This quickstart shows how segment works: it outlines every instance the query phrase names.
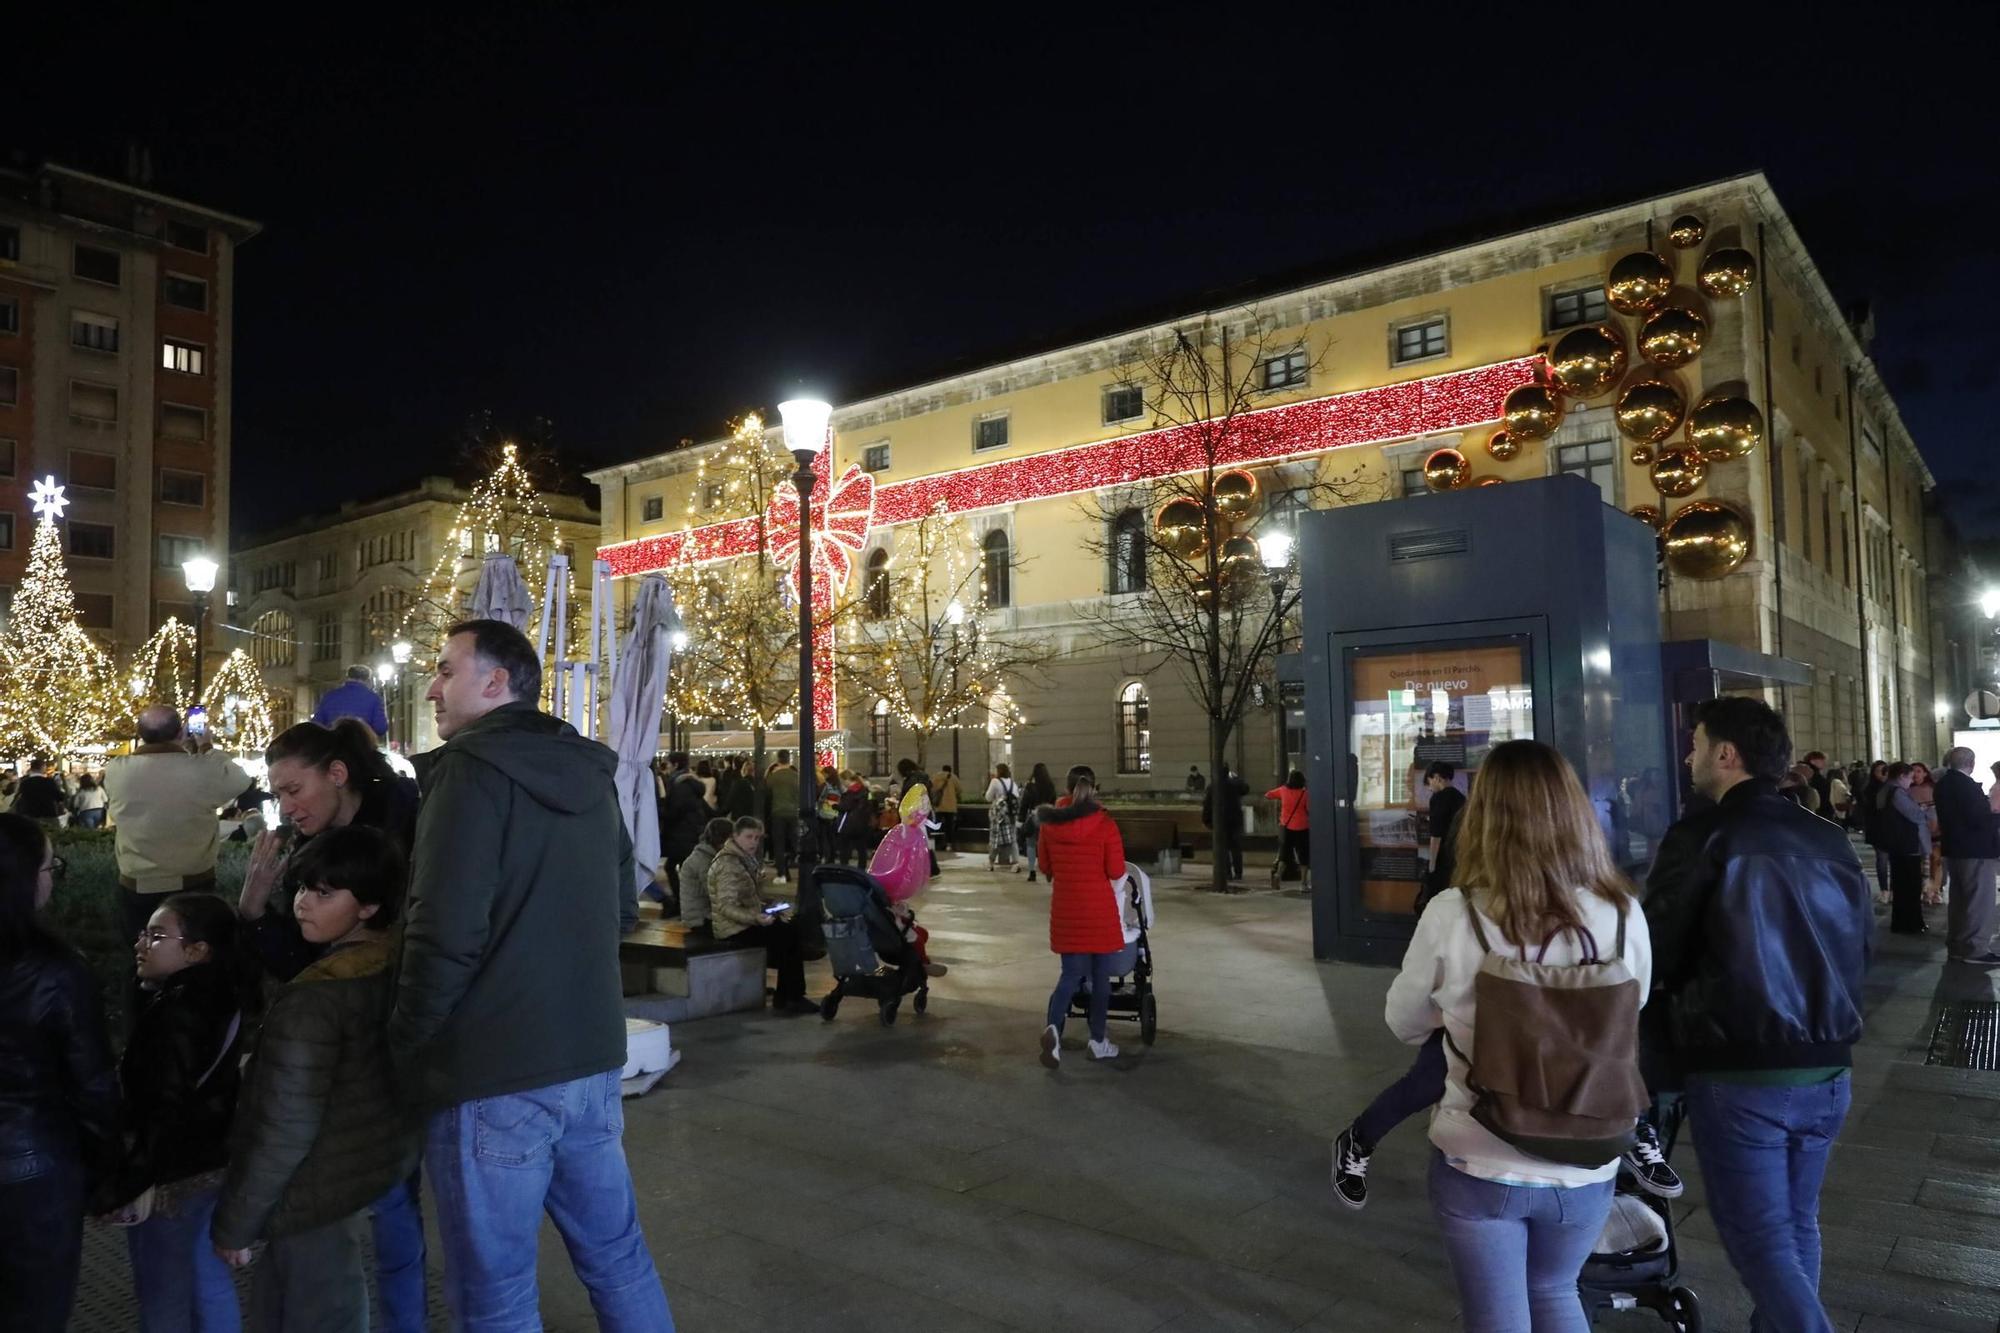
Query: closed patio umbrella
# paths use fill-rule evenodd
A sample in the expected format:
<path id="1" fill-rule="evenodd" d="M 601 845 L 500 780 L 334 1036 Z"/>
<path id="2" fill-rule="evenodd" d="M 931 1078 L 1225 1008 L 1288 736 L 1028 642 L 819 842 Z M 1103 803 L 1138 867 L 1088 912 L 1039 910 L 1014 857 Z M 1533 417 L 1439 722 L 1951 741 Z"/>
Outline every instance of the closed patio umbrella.
<path id="1" fill-rule="evenodd" d="M 632 842 L 638 887 L 643 890 L 653 879 L 661 854 L 654 781 L 650 765 L 657 748 L 671 653 L 670 636 L 681 624 L 665 579 L 657 574 L 646 576 L 640 584 L 631 627 L 619 657 L 611 691 L 609 739 L 617 755 L 616 783 L 622 812 Z"/>
<path id="2" fill-rule="evenodd" d="M 502 620 L 524 631 L 533 610 L 532 596 L 512 555 L 495 553 L 485 556 L 469 608 L 470 617 Z"/>

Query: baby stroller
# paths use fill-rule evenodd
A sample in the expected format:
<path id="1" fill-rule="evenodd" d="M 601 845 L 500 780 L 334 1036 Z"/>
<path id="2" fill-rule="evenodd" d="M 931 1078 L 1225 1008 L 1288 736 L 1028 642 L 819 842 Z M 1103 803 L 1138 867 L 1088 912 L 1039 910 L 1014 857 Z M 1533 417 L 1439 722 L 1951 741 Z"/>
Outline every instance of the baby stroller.
<path id="1" fill-rule="evenodd" d="M 1143 871 L 1129 865 L 1126 877 L 1115 885 L 1121 897 L 1121 916 L 1129 942 L 1111 963 L 1111 991 L 1108 1003 L 1108 1016 L 1138 1022 L 1142 1044 L 1154 1045 L 1157 1027 L 1156 1003 L 1151 980 L 1153 967 L 1148 931 L 1154 920 L 1150 881 Z M 1069 1016 L 1087 1019 L 1091 984 L 1086 980 L 1073 997 Z"/>
<path id="2" fill-rule="evenodd" d="M 1649 1308 L 1679 1333 L 1699 1333 L 1704 1324 L 1695 1292 L 1677 1283 L 1678 1261 L 1671 1202 L 1641 1190 L 1624 1170 L 1620 1172 L 1606 1230 L 1581 1270 L 1578 1287 L 1592 1322 L 1600 1311 Z M 1684 1103 L 1677 1097 L 1666 1104 L 1658 1120 L 1662 1149 L 1670 1156 L 1685 1115 Z"/>
<path id="3" fill-rule="evenodd" d="M 915 947 L 903 937 L 882 886 L 859 867 L 819 866 L 813 872 L 824 916 L 823 929 L 836 984 L 819 1006 L 823 1021 L 832 1022 L 844 997 L 855 994 L 878 1001 L 881 1025 L 893 1026 L 902 997 L 914 993 L 912 1008 L 921 1015 L 928 1007 L 928 980 Z"/>

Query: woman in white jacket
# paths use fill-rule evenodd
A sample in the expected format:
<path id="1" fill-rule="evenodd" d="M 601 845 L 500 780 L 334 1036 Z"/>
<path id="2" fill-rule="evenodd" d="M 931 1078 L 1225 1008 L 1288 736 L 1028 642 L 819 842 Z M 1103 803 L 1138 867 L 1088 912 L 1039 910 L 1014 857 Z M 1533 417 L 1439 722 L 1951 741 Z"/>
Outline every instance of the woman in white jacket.
<path id="1" fill-rule="evenodd" d="M 1592 806 L 1571 767 L 1554 748 L 1532 740 L 1496 746 L 1482 766 L 1458 825 L 1455 884 L 1428 904 L 1388 995 L 1385 1020 L 1401 1041 L 1420 1046 L 1441 1026 L 1447 1035 L 1447 1085 L 1430 1125 L 1429 1195 L 1443 1233 L 1467 1329 L 1583 1333 L 1589 1328 L 1577 1291 L 1577 1274 L 1604 1226 L 1618 1163 L 1591 1168 L 1557 1164 L 1531 1156 L 1489 1131 L 1473 1117 L 1468 1075 L 1477 1024 L 1474 984 L 1485 955 L 1466 908 L 1469 900 L 1495 953 L 1521 957 L 1549 942 L 1544 962 L 1566 966 L 1586 959 L 1577 931 L 1587 931 L 1610 959 L 1624 917 L 1624 960 L 1644 997 L 1650 987 L 1650 943 L 1644 916 L 1612 860 Z"/>

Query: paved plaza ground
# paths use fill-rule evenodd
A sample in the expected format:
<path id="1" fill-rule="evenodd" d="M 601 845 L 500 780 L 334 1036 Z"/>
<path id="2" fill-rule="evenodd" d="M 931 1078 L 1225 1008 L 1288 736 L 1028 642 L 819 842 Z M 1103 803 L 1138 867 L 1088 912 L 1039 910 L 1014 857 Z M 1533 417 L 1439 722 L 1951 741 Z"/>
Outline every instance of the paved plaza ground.
<path id="1" fill-rule="evenodd" d="M 1456 1299 L 1421 1184 L 1427 1149 L 1420 1120 L 1405 1125 L 1378 1154 L 1365 1213 L 1344 1210 L 1327 1189 L 1328 1140 L 1410 1058 L 1381 1025 L 1388 970 L 1312 962 L 1307 902 L 1291 893 L 1212 897 L 1188 877 L 1158 895 L 1159 1042 L 1144 1049 L 1133 1026 L 1113 1024 L 1122 1057 L 1097 1065 L 1073 1048 L 1053 1074 L 1036 1063 L 1036 1038 L 1054 966 L 1046 946 L 1046 886 L 988 872 L 970 855 L 952 861 L 922 908 L 935 955 L 953 971 L 934 986 L 930 1013 L 881 1029 L 870 1003 L 850 1002 L 834 1024 L 745 1013 L 675 1027 L 684 1062 L 650 1095 L 628 1103 L 627 1141 L 644 1223 L 683 1333 L 815 1330 L 1029 1330 L 1442 1329 L 1456 1326 Z M 1825 1297 L 1841 1330 L 1996 1329 L 2000 1313 L 2000 1075 L 1924 1066 L 1940 997 L 1993 995 L 1989 975 L 1943 966 L 1936 932 L 1919 942 L 1880 935 L 1851 1117 L 1834 1155 L 1824 1200 Z M 1710 1329 L 1745 1329 L 1748 1305 L 1718 1246 L 1690 1145 L 1675 1157 L 1690 1185 L 1677 1210 L 1684 1281 L 1698 1291 Z M 131 1329 L 128 1275 L 117 1239 L 93 1228 L 77 1329 Z M 560 1331 L 596 1327 L 557 1238 L 547 1230 L 542 1265 L 546 1325 Z M 1623 1316 L 1611 1327 L 1662 1328 L 1651 1316 Z"/>

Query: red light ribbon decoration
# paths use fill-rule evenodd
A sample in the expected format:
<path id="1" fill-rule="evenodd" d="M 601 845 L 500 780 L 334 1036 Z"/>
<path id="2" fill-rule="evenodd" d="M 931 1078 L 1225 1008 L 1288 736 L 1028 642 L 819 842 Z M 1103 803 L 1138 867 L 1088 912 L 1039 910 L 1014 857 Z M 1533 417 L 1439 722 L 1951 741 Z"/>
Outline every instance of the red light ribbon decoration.
<path id="1" fill-rule="evenodd" d="M 814 610 L 830 610 L 837 594 L 846 587 L 852 575 L 855 557 L 864 549 L 874 517 L 875 477 L 851 463 L 816 510 L 810 532 Z M 765 513 L 765 532 L 773 560 L 784 570 L 796 600 L 799 580 L 800 525 L 799 496 L 791 481 L 777 483 Z"/>

